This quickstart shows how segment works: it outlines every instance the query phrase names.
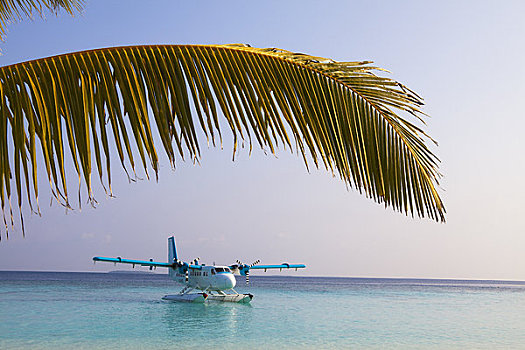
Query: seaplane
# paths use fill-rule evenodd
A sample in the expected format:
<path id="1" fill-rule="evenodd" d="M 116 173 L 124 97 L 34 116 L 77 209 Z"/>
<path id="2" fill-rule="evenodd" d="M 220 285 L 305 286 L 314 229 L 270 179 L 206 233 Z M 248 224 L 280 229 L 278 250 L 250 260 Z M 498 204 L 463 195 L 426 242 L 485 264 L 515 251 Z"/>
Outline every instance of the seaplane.
<path id="1" fill-rule="evenodd" d="M 305 268 L 305 264 L 293 264 L 285 263 L 273 265 L 260 265 L 260 260 L 256 260 L 251 264 L 245 264 L 238 260 L 234 264 L 226 266 L 208 265 L 201 263 L 199 257 L 190 262 L 185 262 L 178 259 L 174 235 L 168 238 L 168 262 L 156 262 L 151 259 L 149 261 L 125 259 L 120 257 L 113 258 L 107 257 L 93 257 L 93 262 L 108 262 L 116 264 L 130 264 L 134 267 L 138 265 L 147 267 L 151 270 L 159 267 L 168 269 L 169 276 L 176 282 L 185 286 L 178 294 L 166 295 L 161 299 L 171 301 L 181 301 L 197 303 L 203 303 L 207 301 L 211 301 L 245 303 L 249 303 L 253 298 L 253 294 L 240 294 L 235 291 L 236 281 L 234 274 L 245 276 L 246 285 L 249 285 L 249 280 L 250 270 L 264 270 L 265 272 L 270 269 L 294 269 Z"/>

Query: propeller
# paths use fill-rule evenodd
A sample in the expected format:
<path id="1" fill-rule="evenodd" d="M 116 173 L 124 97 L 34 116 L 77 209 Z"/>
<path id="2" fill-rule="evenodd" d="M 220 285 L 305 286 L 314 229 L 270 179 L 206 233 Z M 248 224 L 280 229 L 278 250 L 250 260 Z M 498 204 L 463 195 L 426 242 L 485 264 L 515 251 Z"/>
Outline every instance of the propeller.
<path id="1" fill-rule="evenodd" d="M 247 269 L 245 273 L 246 275 L 246 286 L 250 285 L 249 284 L 249 268 L 250 268 L 260 263 L 260 259 L 259 259 L 255 261 L 251 264 L 250 265 L 248 269 Z"/>
<path id="2" fill-rule="evenodd" d="M 259 259 L 250 264 L 251 265 L 245 264 L 243 264 L 240 260 L 236 260 L 236 264 L 232 265 L 231 267 L 234 271 L 235 272 L 239 272 L 240 275 L 244 275 L 246 279 L 246 285 L 249 285 L 249 272 L 250 268 L 260 263 Z"/>
<path id="3" fill-rule="evenodd" d="M 189 264 L 177 259 L 173 259 L 173 265 L 172 267 L 173 269 L 178 268 L 179 273 L 184 273 L 185 275 L 185 282 L 187 283 L 189 280 Z"/>

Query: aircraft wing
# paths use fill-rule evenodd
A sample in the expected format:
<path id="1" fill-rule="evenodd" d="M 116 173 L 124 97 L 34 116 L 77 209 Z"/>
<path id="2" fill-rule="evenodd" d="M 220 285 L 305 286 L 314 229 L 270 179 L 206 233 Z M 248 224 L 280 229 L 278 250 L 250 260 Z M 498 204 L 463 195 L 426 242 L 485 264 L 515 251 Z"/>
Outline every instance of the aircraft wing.
<path id="1" fill-rule="evenodd" d="M 110 262 L 136 265 L 154 267 L 171 267 L 174 265 L 168 263 L 149 261 L 136 260 L 124 259 L 119 257 L 115 258 L 101 257 L 94 257 L 93 260 L 94 261 Z"/>
<path id="2" fill-rule="evenodd" d="M 263 270 L 272 269 L 284 269 L 293 268 L 297 269 L 299 268 L 303 268 L 307 267 L 303 264 L 294 264 L 282 263 L 284 264 L 272 265 L 259 265 L 251 266 L 250 269 L 265 269 Z"/>
<path id="3" fill-rule="evenodd" d="M 93 261 L 111 262 L 114 263 L 132 264 L 134 266 L 136 265 L 152 267 L 163 267 L 170 268 L 179 267 L 184 265 L 175 266 L 174 263 L 154 262 L 152 259 L 148 261 L 138 260 L 124 259 L 120 257 L 115 258 L 101 257 L 93 257 Z M 188 265 L 187 263 L 183 263 L 187 268 L 196 269 L 202 269 L 202 265 L 192 265 L 194 264 Z"/>

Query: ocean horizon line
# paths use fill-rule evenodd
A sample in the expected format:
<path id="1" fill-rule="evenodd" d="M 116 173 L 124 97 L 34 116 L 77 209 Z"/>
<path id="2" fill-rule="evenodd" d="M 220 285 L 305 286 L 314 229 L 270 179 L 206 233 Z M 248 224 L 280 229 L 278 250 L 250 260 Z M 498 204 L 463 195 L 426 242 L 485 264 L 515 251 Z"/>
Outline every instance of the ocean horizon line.
<path id="1" fill-rule="evenodd" d="M 396 276 L 392 277 L 362 276 L 339 276 L 325 275 L 321 276 L 317 275 L 301 275 L 263 274 L 254 274 L 249 277 L 264 278 L 268 277 L 275 278 L 330 278 L 364 280 L 402 280 L 425 281 L 440 281 L 444 282 L 449 281 L 463 282 L 502 283 L 516 283 L 525 284 L 525 280 L 511 279 L 494 279 L 470 278 L 425 277 L 402 277 Z M 167 276 L 169 274 L 142 270 L 123 270 L 101 271 L 67 271 L 45 270 L 0 270 L 0 273 L 66 273 L 105 274 L 114 273 L 131 274 Z"/>

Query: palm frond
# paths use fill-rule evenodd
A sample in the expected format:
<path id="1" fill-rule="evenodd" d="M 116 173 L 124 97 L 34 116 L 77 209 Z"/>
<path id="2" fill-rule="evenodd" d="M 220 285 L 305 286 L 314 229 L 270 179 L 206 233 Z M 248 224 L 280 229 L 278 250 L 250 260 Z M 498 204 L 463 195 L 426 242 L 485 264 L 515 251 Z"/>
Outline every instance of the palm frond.
<path id="1" fill-rule="evenodd" d="M 239 142 L 254 143 L 273 153 L 279 146 L 298 150 L 307 165 L 309 159 L 340 177 L 344 182 L 377 201 L 405 213 L 444 221 L 445 209 L 436 189 L 440 175 L 437 166 L 438 160 L 424 143 L 430 139 L 422 130 L 399 114 L 407 112 L 417 117 L 421 116 L 422 99 L 400 83 L 374 74 L 370 62 L 341 62 L 272 48 L 262 49 L 241 45 L 157 45 L 108 48 L 67 54 L 21 63 L 0 68 L 0 196 L 2 208 L 6 210 L 12 194 L 12 177 L 20 208 L 25 197 L 32 209 L 38 200 L 37 159 L 42 157 L 53 195 L 62 205 L 71 206 L 67 184 L 66 157 L 70 157 L 79 178 L 87 187 L 88 197 L 92 199 L 93 162 L 103 187 L 111 193 L 111 152 L 116 152 L 126 172 L 140 166 L 147 173 L 150 166 L 157 175 L 159 160 L 153 130 L 157 129 L 164 150 L 174 167 L 177 156 L 195 161 L 200 158 L 199 130 L 214 145 L 222 140 L 223 129 L 220 125 L 225 122 L 232 133 L 234 156 Z"/>
<path id="2" fill-rule="evenodd" d="M 45 9 L 50 10 L 56 14 L 60 9 L 66 10 L 65 11 L 72 16 L 74 12 L 82 9 L 84 0 L 0 0 L 0 39 L 4 40 L 7 31 L 6 27 L 10 24 L 22 20 L 24 17 L 33 18 L 34 13 L 42 17 Z"/>

